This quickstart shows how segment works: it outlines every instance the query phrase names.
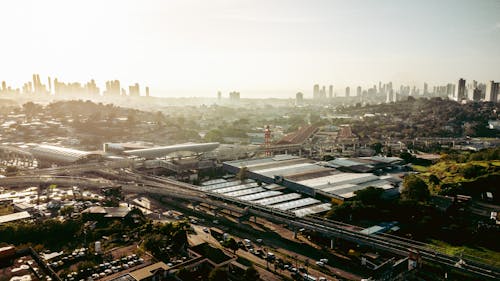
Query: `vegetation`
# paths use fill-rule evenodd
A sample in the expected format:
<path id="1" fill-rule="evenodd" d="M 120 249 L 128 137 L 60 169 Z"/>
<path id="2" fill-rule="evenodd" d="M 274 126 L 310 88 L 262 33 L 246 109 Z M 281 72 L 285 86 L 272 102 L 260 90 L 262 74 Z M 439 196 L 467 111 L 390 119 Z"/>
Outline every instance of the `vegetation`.
<path id="1" fill-rule="evenodd" d="M 427 201 L 430 197 L 430 193 L 427 184 L 421 179 L 415 175 L 407 175 L 404 179 L 403 184 L 403 188 L 401 194 L 402 199 L 407 200 L 411 200 L 419 202 Z"/>

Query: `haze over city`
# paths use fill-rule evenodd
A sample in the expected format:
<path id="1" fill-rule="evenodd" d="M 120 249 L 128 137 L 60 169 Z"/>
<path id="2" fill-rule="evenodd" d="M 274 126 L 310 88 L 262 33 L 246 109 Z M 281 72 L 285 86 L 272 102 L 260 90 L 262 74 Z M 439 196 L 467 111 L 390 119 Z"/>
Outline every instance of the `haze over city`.
<path id="1" fill-rule="evenodd" d="M 422 87 L 423 83 L 438 84 L 455 83 L 459 77 L 484 82 L 500 78 L 500 32 L 500 1 L 235 1 L 10 1 L 0 3 L 0 29 L 2 36 L 0 79 L 19 87 L 35 73 L 45 76 L 57 77 L 61 80 L 85 82 L 95 78 L 101 88 L 106 80 L 119 79 L 129 85 L 138 82 L 151 88 L 151 95 L 170 97 L 195 96 L 215 97 L 217 92 L 239 91 L 242 98 L 293 97 L 298 90 L 311 97 L 313 84 L 334 85 L 334 90 L 343 93 L 346 86 L 369 87 L 381 81 Z"/>

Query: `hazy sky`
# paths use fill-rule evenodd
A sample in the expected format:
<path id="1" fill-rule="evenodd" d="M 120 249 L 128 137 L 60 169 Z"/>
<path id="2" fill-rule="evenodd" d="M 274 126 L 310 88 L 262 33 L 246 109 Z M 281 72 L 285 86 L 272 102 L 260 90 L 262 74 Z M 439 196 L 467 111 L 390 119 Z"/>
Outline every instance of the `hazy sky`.
<path id="1" fill-rule="evenodd" d="M 380 1 L 319 1 L 309 0 L 299 1 L 173 0 L 106 1 L 102 0 L 68 1 L 13 0 L 0 2 L 0 78 L 17 87 L 30 78 L 32 73 L 40 73 L 44 82 L 49 75 L 65 81 L 86 81 L 94 77 L 101 88 L 106 79 L 120 79 L 125 86 L 137 82 L 142 86 L 149 85 L 153 95 L 174 96 L 215 96 L 218 89 L 226 96 L 230 90 L 240 91 L 242 97 L 289 97 L 302 90 L 310 98 L 313 84 L 333 84 L 336 92 L 343 93 L 345 86 L 369 86 L 379 82 L 414 83 L 418 86 L 427 80 L 431 85 L 457 81 L 461 76 L 469 80 L 500 80 L 500 1 L 493 0 L 411 1 L 394 0 Z"/>

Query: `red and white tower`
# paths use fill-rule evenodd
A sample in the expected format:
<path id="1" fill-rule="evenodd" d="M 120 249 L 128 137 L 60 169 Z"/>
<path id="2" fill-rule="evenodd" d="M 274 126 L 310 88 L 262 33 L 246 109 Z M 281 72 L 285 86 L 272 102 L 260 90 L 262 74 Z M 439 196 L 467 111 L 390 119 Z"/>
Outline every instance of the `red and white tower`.
<path id="1" fill-rule="evenodd" d="M 271 150 L 270 152 L 271 142 L 271 131 L 269 125 L 266 125 L 265 128 L 264 133 L 265 141 L 264 146 L 265 144 L 265 155 L 267 156 L 271 156 Z"/>

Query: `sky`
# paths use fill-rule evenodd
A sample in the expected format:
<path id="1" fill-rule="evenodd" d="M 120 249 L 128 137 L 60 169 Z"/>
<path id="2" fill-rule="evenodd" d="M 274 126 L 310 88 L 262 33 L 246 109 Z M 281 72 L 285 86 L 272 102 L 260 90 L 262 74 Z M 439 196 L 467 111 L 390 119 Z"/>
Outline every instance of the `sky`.
<path id="1" fill-rule="evenodd" d="M 137 82 L 143 87 L 149 85 L 152 95 L 169 97 L 186 96 L 216 96 L 218 90 L 227 98 L 229 91 L 239 91 L 242 98 L 281 97 L 293 97 L 298 90 L 310 98 L 314 84 L 333 85 L 335 92 L 343 93 L 346 86 L 370 87 L 380 81 L 422 86 L 425 80 L 432 86 L 455 82 L 461 77 L 479 81 L 500 80 L 500 0 L 422 0 L 416 1 L 394 0 L 363 1 L 309 0 L 197 0 L 80 0 L 44 0 L 0 1 L 0 78 L 15 88 L 30 80 L 33 73 L 40 74 L 42 82 L 50 76 L 66 82 L 73 81 L 85 82 L 94 78 L 102 90 L 105 80 L 119 79 L 124 87 Z"/>

